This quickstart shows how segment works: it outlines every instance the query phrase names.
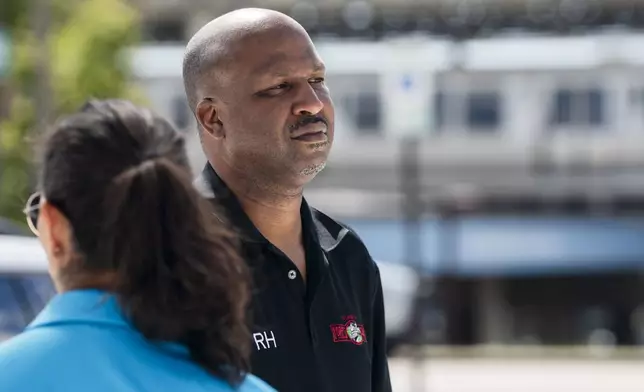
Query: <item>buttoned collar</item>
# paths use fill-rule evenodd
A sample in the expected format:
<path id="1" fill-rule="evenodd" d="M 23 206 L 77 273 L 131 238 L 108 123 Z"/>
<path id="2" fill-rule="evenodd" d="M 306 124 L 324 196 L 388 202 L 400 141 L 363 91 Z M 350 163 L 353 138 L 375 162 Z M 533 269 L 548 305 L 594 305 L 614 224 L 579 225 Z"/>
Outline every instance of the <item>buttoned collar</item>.
<path id="1" fill-rule="evenodd" d="M 264 243 L 268 242 L 255 226 L 243 209 L 237 198 L 215 171 L 212 166 L 208 163 L 200 175 L 195 181 L 194 185 L 204 197 L 216 200 L 223 209 L 226 219 L 234 226 L 245 241 L 257 243 Z M 347 233 L 347 230 L 330 219 L 309 206 L 305 199 L 302 199 L 301 211 L 303 231 L 312 235 L 313 240 L 321 246 L 325 251 L 329 251 L 337 246 Z"/>

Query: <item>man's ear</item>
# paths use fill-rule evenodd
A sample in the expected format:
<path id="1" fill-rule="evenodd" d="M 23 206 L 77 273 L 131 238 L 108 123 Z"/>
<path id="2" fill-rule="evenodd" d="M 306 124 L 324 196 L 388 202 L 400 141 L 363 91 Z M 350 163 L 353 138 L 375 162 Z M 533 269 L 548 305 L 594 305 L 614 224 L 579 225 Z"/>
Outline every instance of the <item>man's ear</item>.
<path id="1" fill-rule="evenodd" d="M 202 130 L 206 133 L 217 139 L 223 139 L 225 136 L 223 124 L 219 118 L 218 112 L 215 103 L 212 99 L 207 98 L 200 101 L 197 106 L 195 111 L 197 120 Z"/>

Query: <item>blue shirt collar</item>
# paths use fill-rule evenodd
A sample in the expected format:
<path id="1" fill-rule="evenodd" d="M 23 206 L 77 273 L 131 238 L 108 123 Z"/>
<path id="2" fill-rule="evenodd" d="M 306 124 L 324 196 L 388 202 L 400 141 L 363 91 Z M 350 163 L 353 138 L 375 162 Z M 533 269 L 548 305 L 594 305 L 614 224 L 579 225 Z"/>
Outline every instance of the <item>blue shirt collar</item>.
<path id="1" fill-rule="evenodd" d="M 134 333 L 140 334 L 128 320 L 122 311 L 115 296 L 109 292 L 95 289 L 82 289 L 69 291 L 55 295 L 45 307 L 27 327 L 27 330 L 43 327 L 58 325 L 82 324 L 89 325 L 101 325 L 129 329 Z M 188 354 L 187 347 L 171 342 L 156 342 L 159 347 L 177 354 Z"/>
<path id="2" fill-rule="evenodd" d="M 58 294 L 52 298 L 42 311 L 38 315 L 29 325 L 26 329 L 30 329 L 57 324 L 108 324 L 114 326 L 133 329 L 126 319 L 119 306 L 115 297 L 108 292 L 94 289 L 84 289 L 82 290 L 74 290 Z"/>

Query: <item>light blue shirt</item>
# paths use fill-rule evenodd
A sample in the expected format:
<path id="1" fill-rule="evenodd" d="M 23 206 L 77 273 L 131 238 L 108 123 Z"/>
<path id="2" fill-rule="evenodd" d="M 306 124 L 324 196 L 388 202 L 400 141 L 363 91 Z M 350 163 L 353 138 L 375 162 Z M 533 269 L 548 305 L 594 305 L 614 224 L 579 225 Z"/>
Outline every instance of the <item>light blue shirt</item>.
<path id="1" fill-rule="evenodd" d="M 186 348 L 177 344 L 149 342 L 125 320 L 114 297 L 104 292 L 96 290 L 77 290 L 55 296 L 24 332 L 0 345 L 0 391 L 15 392 L 188 392 L 229 392 L 235 390 L 224 381 L 214 377 L 190 360 Z M 274 392 L 275 390 L 259 379 L 249 375 L 236 391 L 243 392 Z"/>

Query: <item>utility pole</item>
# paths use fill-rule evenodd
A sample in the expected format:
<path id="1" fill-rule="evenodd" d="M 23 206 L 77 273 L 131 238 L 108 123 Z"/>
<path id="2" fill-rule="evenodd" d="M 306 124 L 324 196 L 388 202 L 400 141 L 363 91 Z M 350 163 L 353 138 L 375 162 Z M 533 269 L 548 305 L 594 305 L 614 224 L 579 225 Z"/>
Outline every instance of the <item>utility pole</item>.
<path id="1" fill-rule="evenodd" d="M 423 267 L 422 234 L 422 223 L 426 208 L 423 196 L 420 168 L 419 146 L 420 142 L 417 138 L 410 137 L 402 140 L 400 144 L 400 189 L 403 195 L 401 208 L 403 216 L 405 245 L 404 250 L 406 264 L 414 267 L 416 272 L 421 278 L 421 285 L 425 285 L 423 277 L 426 272 Z M 418 313 L 414 316 L 410 339 L 413 346 L 413 363 L 411 375 L 411 386 L 413 391 L 424 391 L 427 377 L 425 370 L 426 357 L 423 349 L 424 345 L 424 318 L 425 298 L 421 295 L 425 290 L 421 287 L 414 302 Z"/>

